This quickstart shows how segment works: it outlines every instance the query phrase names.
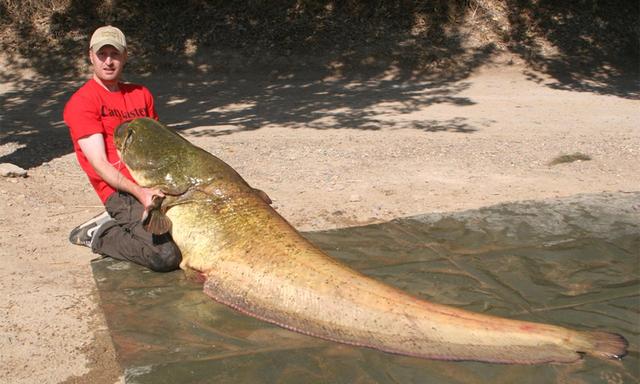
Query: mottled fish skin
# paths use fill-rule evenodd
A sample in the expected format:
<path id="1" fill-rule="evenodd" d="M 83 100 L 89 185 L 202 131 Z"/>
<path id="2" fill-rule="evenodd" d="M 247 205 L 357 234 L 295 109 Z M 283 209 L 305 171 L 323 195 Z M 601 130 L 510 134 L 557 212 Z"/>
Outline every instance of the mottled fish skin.
<path id="1" fill-rule="evenodd" d="M 182 191 L 167 197 L 166 213 L 172 223 L 172 235 L 183 255 L 181 268 L 205 275 L 204 292 L 214 299 L 247 314 L 298 332 L 339 342 L 422 358 L 528 364 L 554 362 L 565 363 L 575 362 L 585 354 L 607 358 L 620 358 L 626 354 L 627 342 L 621 335 L 601 331 L 581 332 L 557 326 L 489 316 L 426 301 L 368 277 L 334 260 L 303 237 L 268 204 L 268 199 L 247 184 L 233 169 L 216 157 L 191 144 L 172 130 L 151 119 L 137 119 L 115 134 L 115 142 L 134 178 L 144 186 L 160 186 L 170 184 L 165 193 Z"/>

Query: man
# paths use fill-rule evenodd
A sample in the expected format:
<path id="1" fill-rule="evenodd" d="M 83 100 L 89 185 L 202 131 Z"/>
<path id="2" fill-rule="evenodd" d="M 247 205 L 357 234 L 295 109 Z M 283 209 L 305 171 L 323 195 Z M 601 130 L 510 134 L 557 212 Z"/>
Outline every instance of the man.
<path id="1" fill-rule="evenodd" d="M 155 271 L 169 271 L 178 268 L 181 258 L 180 252 L 168 234 L 161 236 L 153 235 L 142 228 L 141 220 L 145 208 L 151 206 L 153 196 L 164 196 L 159 189 L 142 187 L 136 184 L 119 157 L 113 141 L 113 134 L 116 127 L 125 121 L 144 116 L 158 119 L 151 93 L 143 86 L 122 82 L 121 77 L 127 58 L 126 39 L 121 30 L 112 26 L 105 26 L 97 29 L 91 37 L 89 48 L 89 57 L 93 72 L 92 78 L 73 94 L 64 109 L 64 120 L 69 128 L 78 161 L 105 207 L 106 212 L 77 227 L 71 232 L 69 240 L 74 244 L 89 246 L 93 252 L 123 260 L 128 260 L 147 267 Z"/>

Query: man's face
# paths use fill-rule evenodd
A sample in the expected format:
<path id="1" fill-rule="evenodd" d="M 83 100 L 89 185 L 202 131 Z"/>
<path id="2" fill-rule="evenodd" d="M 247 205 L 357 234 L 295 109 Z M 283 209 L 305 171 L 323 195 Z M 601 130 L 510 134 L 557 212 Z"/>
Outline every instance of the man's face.
<path id="1" fill-rule="evenodd" d="M 114 47 L 110 45 L 105 45 L 96 52 L 90 49 L 90 60 L 93 66 L 93 72 L 98 78 L 104 82 L 109 82 L 118 81 L 120 77 L 127 59 L 126 51 L 121 53 Z"/>

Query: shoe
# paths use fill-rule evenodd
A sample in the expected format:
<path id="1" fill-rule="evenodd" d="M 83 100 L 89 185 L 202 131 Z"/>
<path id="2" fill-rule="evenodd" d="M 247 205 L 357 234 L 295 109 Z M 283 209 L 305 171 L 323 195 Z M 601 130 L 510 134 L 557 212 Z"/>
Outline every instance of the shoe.
<path id="1" fill-rule="evenodd" d="M 72 230 L 69 236 L 69 240 L 72 244 L 85 246 L 91 248 L 92 242 L 94 238 L 94 234 L 101 226 L 110 221 L 113 220 L 107 212 L 105 211 L 77 227 Z"/>

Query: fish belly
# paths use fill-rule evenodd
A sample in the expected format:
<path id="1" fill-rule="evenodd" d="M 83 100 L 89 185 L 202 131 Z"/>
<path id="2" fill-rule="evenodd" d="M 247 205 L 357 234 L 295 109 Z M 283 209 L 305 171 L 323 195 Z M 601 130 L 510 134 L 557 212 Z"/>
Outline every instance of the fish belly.
<path id="1" fill-rule="evenodd" d="M 204 292 L 214 299 L 247 314 L 294 331 L 343 343 L 374 348 L 388 352 L 435 359 L 468 360 L 508 363 L 572 362 L 580 358 L 579 350 L 591 348 L 590 341 L 580 333 L 556 326 L 505 319 L 471 312 L 426 301 L 368 277 L 332 259 L 302 236 L 262 200 L 250 198 L 212 208 L 205 204 L 187 204 L 174 207 L 168 213 L 174 225 L 173 236 L 183 254 L 182 268 L 199 271 L 206 276 Z"/>

